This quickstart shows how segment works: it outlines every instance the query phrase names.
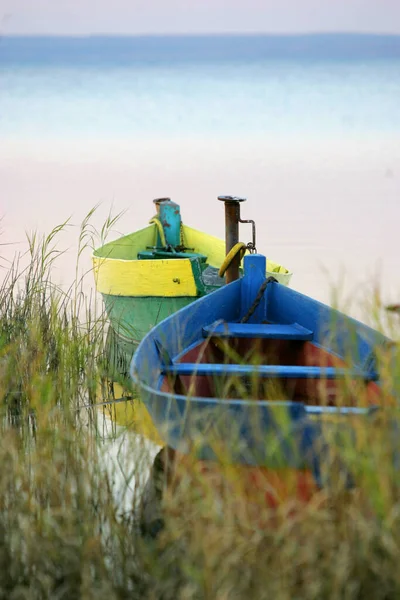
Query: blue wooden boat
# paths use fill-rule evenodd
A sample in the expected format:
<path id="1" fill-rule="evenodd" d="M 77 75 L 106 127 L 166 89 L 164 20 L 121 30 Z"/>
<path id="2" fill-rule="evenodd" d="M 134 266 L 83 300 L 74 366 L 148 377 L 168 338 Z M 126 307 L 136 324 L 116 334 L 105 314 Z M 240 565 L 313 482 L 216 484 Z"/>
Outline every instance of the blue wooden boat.
<path id="1" fill-rule="evenodd" d="M 371 423 L 378 407 L 394 400 L 382 391 L 378 361 L 392 352 L 393 344 L 387 337 L 359 322 L 319 302 L 280 284 L 272 277 L 265 277 L 266 258 L 255 253 L 244 257 L 244 276 L 185 307 L 158 325 L 142 340 L 131 362 L 131 376 L 138 389 L 166 446 L 180 456 L 193 455 L 200 461 L 227 462 L 251 470 L 255 468 L 281 475 L 280 479 L 296 473 L 296 494 L 308 498 L 329 479 L 329 469 L 323 470 L 334 444 L 342 448 L 356 443 L 356 433 L 359 423 Z M 351 474 L 346 472 L 350 484 Z"/>

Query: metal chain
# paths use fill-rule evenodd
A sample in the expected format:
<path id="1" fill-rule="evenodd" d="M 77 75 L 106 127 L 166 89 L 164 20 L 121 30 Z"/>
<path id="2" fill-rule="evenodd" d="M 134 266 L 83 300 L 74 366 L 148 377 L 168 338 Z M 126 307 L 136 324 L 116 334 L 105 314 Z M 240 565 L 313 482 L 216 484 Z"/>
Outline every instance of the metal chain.
<path id="1" fill-rule="evenodd" d="M 246 246 L 246 247 L 250 254 L 258 253 L 257 252 L 257 250 L 253 243 L 254 242 L 248 242 Z"/>
<path id="2" fill-rule="evenodd" d="M 256 297 L 252 305 L 245 316 L 241 319 L 240 323 L 246 323 L 249 319 L 254 313 L 258 306 L 269 283 L 274 282 L 278 282 L 277 279 L 270 275 L 261 285 Z"/>

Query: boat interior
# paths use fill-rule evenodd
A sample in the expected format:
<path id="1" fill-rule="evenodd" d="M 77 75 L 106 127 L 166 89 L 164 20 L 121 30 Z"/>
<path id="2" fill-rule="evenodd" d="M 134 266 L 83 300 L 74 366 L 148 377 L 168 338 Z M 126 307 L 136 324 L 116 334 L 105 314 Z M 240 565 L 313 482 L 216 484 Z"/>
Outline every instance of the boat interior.
<path id="1" fill-rule="evenodd" d="M 312 341 L 312 332 L 296 324 L 292 325 L 261 324 L 256 325 L 230 323 L 202 329 L 204 339 L 185 351 L 168 366 L 164 367 L 161 391 L 195 397 L 228 399 L 277 400 L 300 402 L 308 406 L 328 406 L 366 407 L 381 404 L 382 389 L 377 384 L 378 377 L 373 368 L 363 370 L 352 367 L 340 356 Z"/>

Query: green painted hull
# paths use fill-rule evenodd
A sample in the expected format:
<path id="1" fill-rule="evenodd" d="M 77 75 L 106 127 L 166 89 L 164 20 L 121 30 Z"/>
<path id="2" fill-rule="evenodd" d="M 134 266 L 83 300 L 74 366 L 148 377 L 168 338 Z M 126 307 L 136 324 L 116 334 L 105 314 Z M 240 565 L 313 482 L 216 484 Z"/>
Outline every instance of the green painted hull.
<path id="1" fill-rule="evenodd" d="M 106 311 L 110 322 L 110 326 L 107 338 L 108 374 L 115 382 L 129 378 L 129 366 L 133 355 L 141 339 L 157 324 L 178 310 L 192 302 L 197 298 L 189 297 L 174 297 L 170 298 L 152 297 L 127 297 L 107 295 L 103 295 Z"/>

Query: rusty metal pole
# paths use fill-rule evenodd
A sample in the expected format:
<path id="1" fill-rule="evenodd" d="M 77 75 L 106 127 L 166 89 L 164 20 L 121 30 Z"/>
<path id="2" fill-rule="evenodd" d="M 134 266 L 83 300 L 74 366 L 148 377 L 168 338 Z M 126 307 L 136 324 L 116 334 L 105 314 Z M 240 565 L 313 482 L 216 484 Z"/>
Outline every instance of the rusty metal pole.
<path id="1" fill-rule="evenodd" d="M 245 198 L 230 196 L 219 196 L 218 200 L 223 201 L 225 205 L 225 230 L 226 250 L 226 254 L 239 242 L 240 203 L 246 200 Z M 229 283 L 239 278 L 239 274 L 240 256 L 237 254 L 226 271 L 226 283 Z"/>

